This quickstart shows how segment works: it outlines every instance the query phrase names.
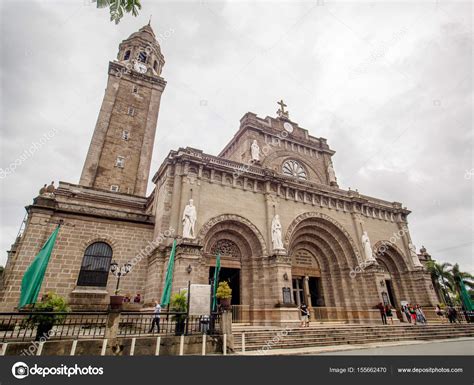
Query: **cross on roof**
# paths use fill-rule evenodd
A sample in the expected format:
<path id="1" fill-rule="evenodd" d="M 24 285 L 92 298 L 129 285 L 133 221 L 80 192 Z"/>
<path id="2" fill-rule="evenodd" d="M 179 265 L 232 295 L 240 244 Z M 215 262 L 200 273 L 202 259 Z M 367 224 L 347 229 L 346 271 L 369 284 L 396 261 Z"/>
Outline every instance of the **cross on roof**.
<path id="1" fill-rule="evenodd" d="M 285 113 L 286 112 L 284 108 L 288 106 L 283 102 L 285 101 L 281 100 L 278 102 L 276 103 L 280 105 L 280 109 L 282 113 Z"/>

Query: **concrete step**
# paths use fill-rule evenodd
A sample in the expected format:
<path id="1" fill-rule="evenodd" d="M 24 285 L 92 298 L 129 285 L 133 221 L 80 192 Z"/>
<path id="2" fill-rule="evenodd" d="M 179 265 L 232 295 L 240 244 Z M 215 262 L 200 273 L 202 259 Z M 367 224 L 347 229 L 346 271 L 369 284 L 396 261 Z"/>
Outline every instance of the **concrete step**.
<path id="1" fill-rule="evenodd" d="M 292 348 L 326 346 L 345 344 L 359 344 L 379 342 L 418 340 L 429 340 L 468 337 L 474 337 L 474 325 L 470 324 L 418 325 L 406 325 L 358 325 L 329 327 L 314 327 L 297 329 L 269 328 L 262 330 L 245 331 L 245 345 L 247 351 L 261 349 L 266 345 L 276 349 L 288 349 Z M 241 350 L 242 332 L 234 332 L 234 346 L 237 351 Z"/>

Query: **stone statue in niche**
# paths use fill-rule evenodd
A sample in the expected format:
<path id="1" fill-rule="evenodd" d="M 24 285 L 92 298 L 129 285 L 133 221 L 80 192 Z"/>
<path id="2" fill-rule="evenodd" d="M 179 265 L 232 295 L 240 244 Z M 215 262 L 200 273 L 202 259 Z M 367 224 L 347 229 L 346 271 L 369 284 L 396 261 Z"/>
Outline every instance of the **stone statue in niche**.
<path id="1" fill-rule="evenodd" d="M 362 244 L 364 253 L 365 261 L 366 262 L 374 262 L 376 261 L 373 255 L 373 251 L 371 245 L 370 240 L 368 236 L 367 231 L 363 231 L 363 233 L 361 239 Z"/>
<path id="2" fill-rule="evenodd" d="M 409 242 L 410 255 L 412 259 L 414 267 L 423 267 L 422 263 L 420 261 L 416 252 L 416 248 L 414 244 L 410 243 Z"/>
<path id="3" fill-rule="evenodd" d="M 272 220 L 271 229 L 272 241 L 273 249 L 276 250 L 282 250 L 284 249 L 282 239 L 282 227 L 280 222 L 279 215 L 275 215 Z"/>
<path id="4" fill-rule="evenodd" d="M 337 180 L 332 162 L 330 161 L 327 167 L 328 176 L 329 182 L 331 186 L 336 185 L 337 185 Z"/>
<path id="5" fill-rule="evenodd" d="M 258 144 L 257 140 L 253 140 L 252 144 L 251 145 L 251 161 L 254 162 L 259 162 L 260 160 L 260 148 Z"/>
<path id="6" fill-rule="evenodd" d="M 187 238 L 194 239 L 195 237 L 195 224 L 197 217 L 196 209 L 193 203 L 193 199 L 190 199 L 184 210 L 182 219 L 183 227 L 183 238 Z"/>

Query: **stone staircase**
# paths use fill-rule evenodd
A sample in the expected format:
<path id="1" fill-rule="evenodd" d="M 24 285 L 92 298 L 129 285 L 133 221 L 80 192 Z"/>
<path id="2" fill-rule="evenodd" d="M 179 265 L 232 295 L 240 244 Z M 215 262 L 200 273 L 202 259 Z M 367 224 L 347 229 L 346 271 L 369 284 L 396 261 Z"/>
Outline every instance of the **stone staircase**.
<path id="1" fill-rule="evenodd" d="M 320 347 L 352 344 L 357 345 L 384 342 L 407 342 L 415 340 L 431 340 L 466 337 L 474 337 L 474 324 L 443 324 L 411 325 L 406 324 L 390 325 L 373 325 L 346 324 L 342 325 L 335 325 L 313 326 L 306 328 L 253 328 L 245 330 L 241 328 L 233 331 L 234 343 L 234 352 L 242 352 L 242 336 L 245 332 L 245 352 L 270 349 L 290 349 Z"/>

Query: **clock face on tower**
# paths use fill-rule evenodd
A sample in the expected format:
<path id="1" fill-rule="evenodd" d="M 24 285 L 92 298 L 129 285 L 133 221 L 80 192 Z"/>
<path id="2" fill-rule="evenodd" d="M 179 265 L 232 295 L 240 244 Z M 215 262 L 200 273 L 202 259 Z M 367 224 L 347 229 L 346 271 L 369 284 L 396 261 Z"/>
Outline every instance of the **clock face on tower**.
<path id="1" fill-rule="evenodd" d="M 134 65 L 134 67 L 135 71 L 136 71 L 143 74 L 147 72 L 147 67 L 146 65 L 142 63 L 136 62 Z"/>

